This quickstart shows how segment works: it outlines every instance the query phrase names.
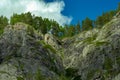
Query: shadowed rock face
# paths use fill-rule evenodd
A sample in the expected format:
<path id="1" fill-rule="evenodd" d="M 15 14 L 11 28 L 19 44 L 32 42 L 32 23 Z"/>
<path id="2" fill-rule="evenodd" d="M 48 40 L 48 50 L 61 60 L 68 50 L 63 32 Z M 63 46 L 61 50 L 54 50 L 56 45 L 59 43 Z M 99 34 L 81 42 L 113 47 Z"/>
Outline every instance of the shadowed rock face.
<path id="1" fill-rule="evenodd" d="M 118 79 L 117 78 L 120 76 L 117 74 L 120 74 L 120 18 L 116 18 L 112 20 L 104 26 L 103 27 L 102 29 L 95 29 L 88 31 L 83 32 L 76 36 L 69 39 L 65 41 L 66 46 L 67 46 L 64 51 L 65 55 L 64 62 L 64 66 L 65 64 L 66 68 L 73 68 L 78 69 L 77 74 L 80 75 L 82 80 L 113 80 L 120 80 Z M 71 44 L 67 44 L 67 43 L 72 42 Z M 115 79 L 115 75 L 116 77 Z"/>
<path id="2" fill-rule="evenodd" d="M 3 34 L 0 39 L 0 80 L 49 80 L 59 80 L 59 77 L 62 73 L 64 76 L 64 69 L 62 63 L 61 58 L 52 51 L 48 48 L 50 47 L 46 47 L 46 43 L 44 43 L 43 39 L 40 33 L 36 32 L 31 26 L 21 23 L 20 23 L 13 26 L 7 26 L 5 29 Z"/>

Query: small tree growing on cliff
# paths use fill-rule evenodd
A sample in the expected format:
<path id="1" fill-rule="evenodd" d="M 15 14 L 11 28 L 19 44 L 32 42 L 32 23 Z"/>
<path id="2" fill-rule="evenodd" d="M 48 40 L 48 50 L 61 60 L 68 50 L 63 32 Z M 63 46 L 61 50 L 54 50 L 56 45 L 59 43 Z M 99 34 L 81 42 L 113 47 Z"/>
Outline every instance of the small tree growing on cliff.
<path id="1" fill-rule="evenodd" d="M 93 28 L 93 24 L 92 20 L 91 20 L 87 17 L 86 19 L 82 21 L 82 31 L 89 30 Z"/>

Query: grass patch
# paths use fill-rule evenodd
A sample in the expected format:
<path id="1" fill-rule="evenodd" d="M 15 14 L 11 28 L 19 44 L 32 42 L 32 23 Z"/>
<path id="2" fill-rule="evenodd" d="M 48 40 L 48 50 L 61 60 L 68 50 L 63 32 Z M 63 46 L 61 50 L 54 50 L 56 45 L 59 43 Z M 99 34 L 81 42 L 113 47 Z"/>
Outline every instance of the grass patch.
<path id="1" fill-rule="evenodd" d="M 0 71 L 0 73 L 5 74 L 12 75 L 9 73 L 4 71 Z"/>
<path id="2" fill-rule="evenodd" d="M 56 50 L 50 45 L 47 44 L 43 46 L 45 47 L 43 48 L 48 49 L 54 53 L 56 53 Z"/>
<path id="3" fill-rule="evenodd" d="M 40 44 L 44 45 L 47 44 L 43 41 L 45 40 L 38 40 L 37 43 L 39 46 Z"/>
<path id="4" fill-rule="evenodd" d="M 94 35 L 91 37 L 86 38 L 83 42 L 84 43 L 90 44 L 93 43 L 94 40 L 96 39 L 97 35 Z"/>
<path id="5" fill-rule="evenodd" d="M 87 38 L 82 42 L 85 43 L 90 44 L 96 39 L 93 37 L 89 37 Z"/>
<path id="6" fill-rule="evenodd" d="M 17 80 L 23 80 L 25 79 L 21 77 L 17 77 Z"/>
<path id="7" fill-rule="evenodd" d="M 103 41 L 99 42 L 101 41 L 97 41 L 92 44 L 95 44 L 96 46 L 100 46 L 105 44 L 109 44 L 109 42 Z"/>
<path id="8" fill-rule="evenodd" d="M 0 30 L 0 35 L 2 35 L 4 31 L 5 30 Z"/>
<path id="9" fill-rule="evenodd" d="M 111 70 L 112 69 L 112 65 L 113 61 L 111 59 L 107 57 L 106 59 L 105 57 L 105 61 L 103 65 L 103 66 L 105 70 Z"/>
<path id="10" fill-rule="evenodd" d="M 41 73 L 41 70 L 39 68 L 35 75 L 35 80 L 46 80 Z"/>

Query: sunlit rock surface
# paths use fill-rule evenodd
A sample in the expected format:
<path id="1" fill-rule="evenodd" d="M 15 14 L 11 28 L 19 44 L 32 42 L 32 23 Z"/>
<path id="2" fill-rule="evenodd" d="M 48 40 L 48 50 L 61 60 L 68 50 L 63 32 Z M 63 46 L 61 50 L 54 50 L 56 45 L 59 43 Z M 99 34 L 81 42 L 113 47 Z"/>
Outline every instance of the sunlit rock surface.
<path id="1" fill-rule="evenodd" d="M 120 72 L 120 18 L 115 18 L 105 25 L 104 25 L 102 29 L 95 29 L 83 32 L 78 35 L 75 36 L 71 38 L 66 39 L 64 42 L 65 46 L 64 51 L 65 55 L 64 62 L 65 67 L 68 68 L 78 69 L 78 71 L 76 72 L 78 76 L 81 76 L 81 79 L 84 80 L 119 80 L 118 77 L 120 76 L 118 75 Z"/>

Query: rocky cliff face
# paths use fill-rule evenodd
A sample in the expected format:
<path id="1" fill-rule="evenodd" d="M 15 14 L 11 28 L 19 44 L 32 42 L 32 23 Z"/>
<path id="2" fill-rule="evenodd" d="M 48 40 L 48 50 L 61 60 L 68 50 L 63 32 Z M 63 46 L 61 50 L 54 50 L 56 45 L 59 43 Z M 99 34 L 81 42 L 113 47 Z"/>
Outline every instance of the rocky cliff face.
<path id="1" fill-rule="evenodd" d="M 120 43 L 120 18 L 115 18 L 108 23 L 101 29 L 95 29 L 88 31 L 83 32 L 80 34 L 69 39 L 64 41 L 66 46 L 64 46 L 65 48 L 64 55 L 65 53 L 64 64 L 66 67 L 67 68 L 77 69 L 76 73 L 77 75 L 75 76 L 80 76 L 79 80 L 81 79 L 84 80 L 119 80 L 120 78 Z M 69 44 L 70 43 L 72 44 Z"/>
<path id="2" fill-rule="evenodd" d="M 45 43 L 43 38 L 41 34 L 36 31 L 30 26 L 22 23 L 19 23 L 13 26 L 10 26 L 10 25 L 5 28 L 3 35 L 1 35 L 0 40 L 0 80 L 60 80 L 60 76 L 63 75 L 64 75 L 64 70 L 61 59 L 55 52 L 54 48 L 51 46 Z"/>
<path id="3" fill-rule="evenodd" d="M 45 33 L 44 40 L 46 43 L 46 44 L 51 45 L 54 49 L 58 50 L 62 48 L 62 44 L 61 41 L 59 41 L 56 37 L 49 33 L 47 33 L 46 35 Z"/>
<path id="4" fill-rule="evenodd" d="M 47 34 L 44 36 L 39 32 L 35 30 L 30 26 L 22 23 L 18 23 L 14 25 L 10 25 L 5 28 L 4 32 L 0 37 L 0 80 L 120 80 L 120 18 L 118 17 L 114 17 L 110 22 L 105 25 L 100 29 L 94 28 L 93 30 L 85 31 L 73 37 L 64 39 L 63 43 L 51 34 Z"/>

